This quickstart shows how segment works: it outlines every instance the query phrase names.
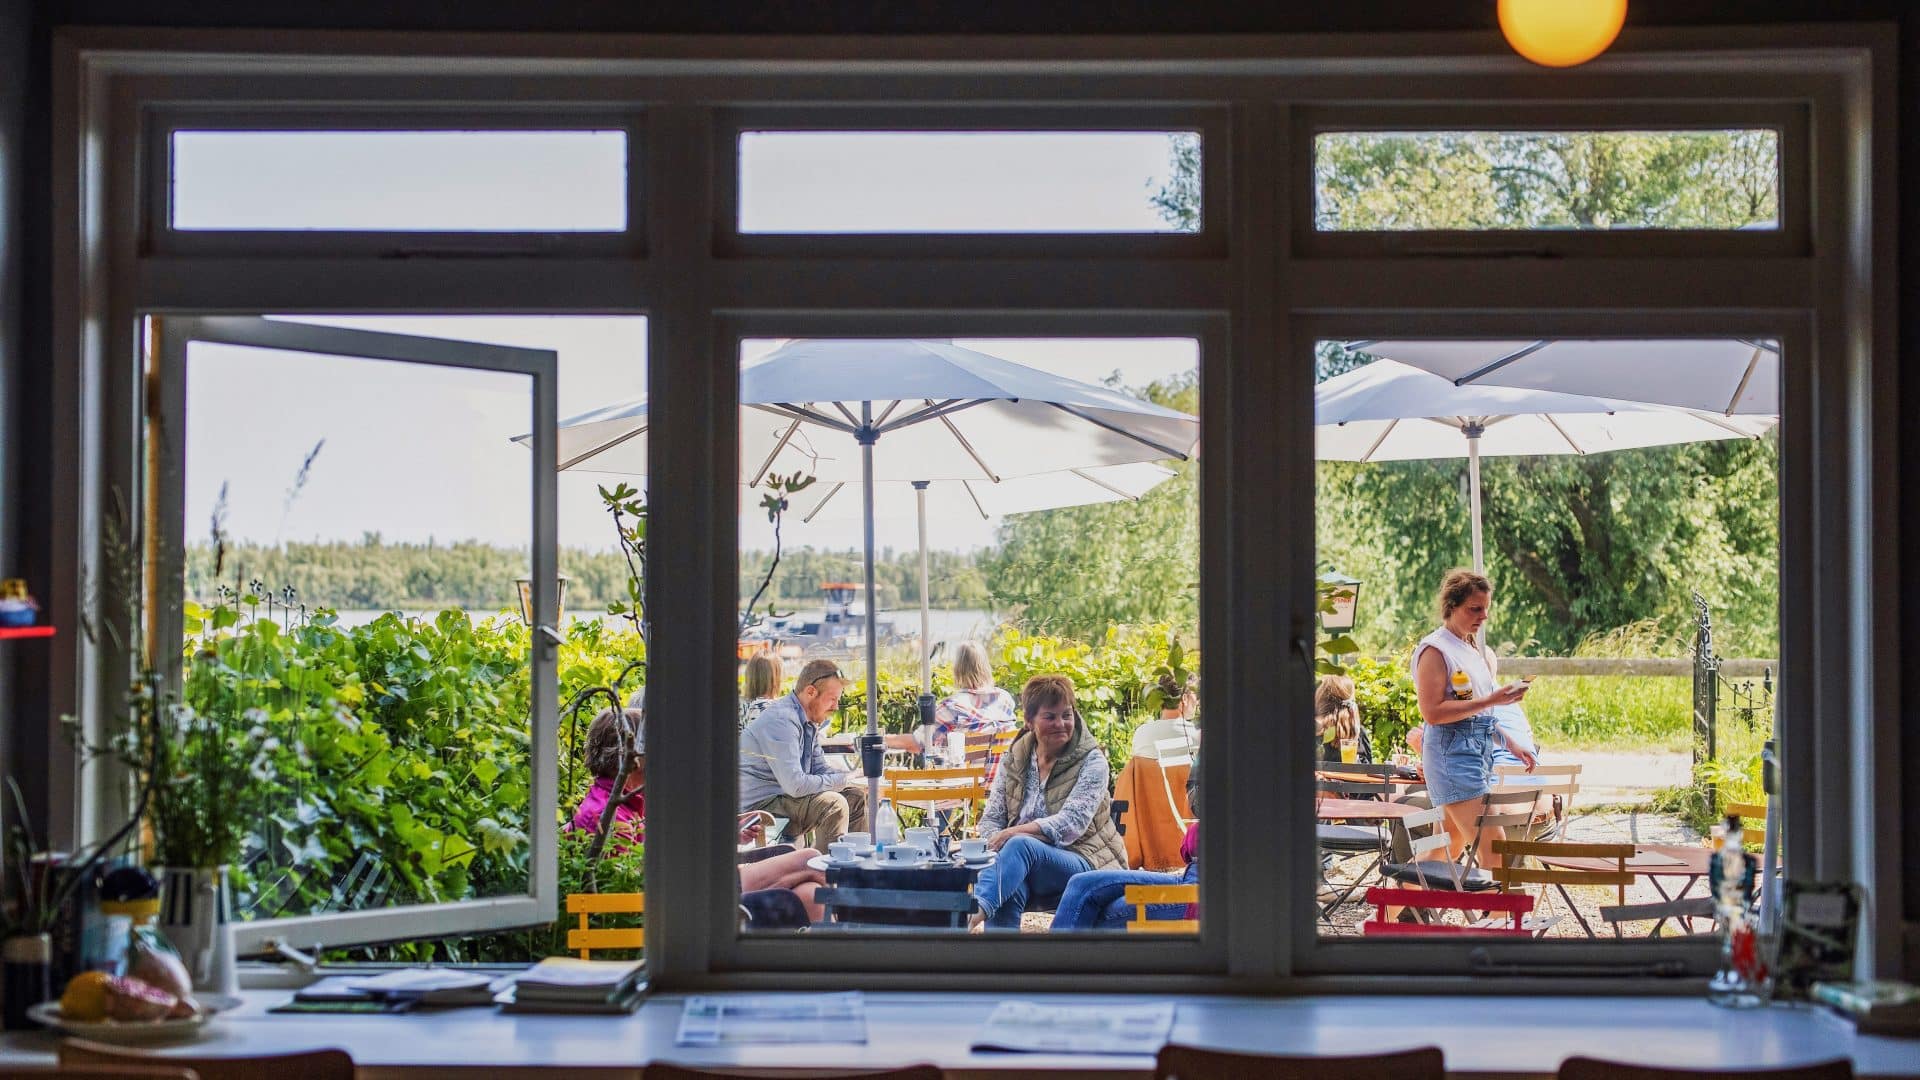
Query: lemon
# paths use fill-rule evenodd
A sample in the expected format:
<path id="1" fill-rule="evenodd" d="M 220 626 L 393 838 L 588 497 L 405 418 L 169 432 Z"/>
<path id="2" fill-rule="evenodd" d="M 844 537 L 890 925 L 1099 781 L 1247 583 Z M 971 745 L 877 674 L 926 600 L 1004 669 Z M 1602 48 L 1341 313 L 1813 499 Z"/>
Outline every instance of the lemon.
<path id="1" fill-rule="evenodd" d="M 65 1019 L 84 1022 L 103 1020 L 107 1014 L 107 984 L 110 977 L 107 973 L 96 971 L 87 971 L 74 976 L 67 984 L 60 1000 L 61 1012 Z"/>

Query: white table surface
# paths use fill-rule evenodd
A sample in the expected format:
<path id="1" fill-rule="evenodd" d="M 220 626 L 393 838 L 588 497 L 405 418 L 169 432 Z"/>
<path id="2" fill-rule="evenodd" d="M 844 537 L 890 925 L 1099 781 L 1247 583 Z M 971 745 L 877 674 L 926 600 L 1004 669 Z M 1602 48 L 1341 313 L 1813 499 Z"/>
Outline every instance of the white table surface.
<path id="1" fill-rule="evenodd" d="M 1786 1006 L 1748 1012 L 1720 1010 L 1694 998 L 1318 996 L 1285 998 L 1180 997 L 1173 1041 L 1233 1050 L 1299 1054 L 1386 1052 L 1426 1045 L 1442 1046 L 1451 1072 L 1549 1077 L 1564 1058 L 1577 1054 L 1650 1064 L 1729 1069 L 1773 1067 L 1850 1056 L 1861 1076 L 1920 1076 L 1920 1041 L 1855 1036 L 1849 1024 L 1821 1010 Z M 269 1053 L 332 1046 L 350 1051 L 367 1076 L 473 1073 L 498 1078 L 556 1070 L 634 1076 L 638 1066 L 654 1060 L 747 1070 L 790 1068 L 880 1068 L 931 1060 L 955 1076 L 1048 1070 L 1126 1076 L 1150 1076 L 1151 1058 L 1136 1056 L 982 1054 L 967 1048 L 999 997 L 985 994 L 868 993 L 869 1044 L 684 1050 L 673 1045 L 683 998 L 661 994 L 628 1017 L 511 1016 L 483 1007 L 389 1016 L 269 1015 L 264 1009 L 290 997 L 287 991 L 249 991 L 244 1006 L 211 1025 L 206 1038 L 158 1051 L 212 1056 Z M 0 1038 L 0 1064 L 50 1063 L 55 1043 L 48 1035 L 21 1033 Z M 1118 996 L 1008 995 L 1085 1004 L 1141 1000 Z"/>

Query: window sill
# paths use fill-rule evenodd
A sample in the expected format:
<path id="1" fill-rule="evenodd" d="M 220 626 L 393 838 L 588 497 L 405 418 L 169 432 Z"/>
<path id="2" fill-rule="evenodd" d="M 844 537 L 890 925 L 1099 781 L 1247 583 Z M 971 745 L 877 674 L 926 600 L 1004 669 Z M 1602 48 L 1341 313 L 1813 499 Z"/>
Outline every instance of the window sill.
<path id="1" fill-rule="evenodd" d="M 1862 1077 L 1920 1076 L 1920 1046 L 1911 1041 L 1856 1036 L 1847 1023 L 1819 1009 L 1783 1007 L 1744 1013 L 1720 1010 L 1690 998 L 1309 996 L 1289 998 L 1181 997 L 1173 1035 L 1177 1042 L 1241 1051 L 1330 1055 L 1381 1052 L 1427 1045 L 1442 1046 L 1453 1073 L 1483 1076 L 1549 1076 L 1572 1054 L 1695 1068 L 1760 1069 L 1849 1056 Z M 264 1011 L 288 998 L 284 991 L 247 991 L 244 1006 L 215 1024 L 206 1040 L 162 1052 L 213 1055 L 263 1054 L 330 1046 L 347 1049 L 368 1077 L 388 1075 L 602 1070 L 633 1077 L 650 1060 L 744 1069 L 790 1067 L 876 1068 L 931 1061 L 955 1076 L 1053 1071 L 1150 1076 L 1151 1059 L 1134 1056 L 980 1054 L 967 1047 L 1000 995 L 869 993 L 869 1043 L 863 1046 L 741 1047 L 687 1051 L 673 1046 L 683 997 L 655 996 L 631 1017 L 507 1016 L 490 1009 L 457 1009 L 395 1017 L 277 1016 Z M 13 1034 L 0 1041 L 0 1064 L 43 1064 L 52 1061 L 54 1041 L 44 1034 Z M 1102 1000 L 1079 995 L 1057 999 L 1086 1002 Z"/>

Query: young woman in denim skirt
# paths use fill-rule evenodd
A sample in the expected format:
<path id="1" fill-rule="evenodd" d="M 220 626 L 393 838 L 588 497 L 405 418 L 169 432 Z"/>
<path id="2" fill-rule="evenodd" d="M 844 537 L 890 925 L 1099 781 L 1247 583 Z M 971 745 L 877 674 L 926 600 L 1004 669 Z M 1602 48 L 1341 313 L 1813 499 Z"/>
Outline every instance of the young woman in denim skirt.
<path id="1" fill-rule="evenodd" d="M 1437 598 L 1441 626 L 1415 645 L 1411 663 L 1419 711 L 1427 726 L 1422 752 L 1425 780 L 1433 804 L 1444 809 L 1451 856 L 1457 859 L 1478 831 L 1477 852 L 1490 853 L 1489 842 L 1502 837 L 1500 828 L 1477 829 L 1483 798 L 1492 788 L 1494 749 L 1503 745 L 1531 771 L 1534 761 L 1529 748 L 1516 745 L 1500 733 L 1493 708 L 1519 703 L 1528 688 L 1524 681 L 1496 687 L 1479 633 L 1488 616 L 1492 586 L 1483 574 L 1457 568 L 1446 575 Z"/>

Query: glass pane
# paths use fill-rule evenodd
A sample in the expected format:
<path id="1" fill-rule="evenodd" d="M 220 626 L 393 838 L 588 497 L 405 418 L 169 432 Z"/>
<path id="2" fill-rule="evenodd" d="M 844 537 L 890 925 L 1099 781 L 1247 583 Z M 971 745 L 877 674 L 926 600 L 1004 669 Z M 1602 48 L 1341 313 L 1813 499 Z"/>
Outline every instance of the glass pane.
<path id="1" fill-rule="evenodd" d="M 742 133 L 739 146 L 740 232 L 748 233 L 1192 233 L 1200 230 L 1201 148 L 1196 132 L 768 132 Z"/>
<path id="2" fill-rule="evenodd" d="M 1759 784 L 1761 745 L 1773 736 L 1773 695 L 1779 684 L 1779 345 L 1770 341 L 1651 339 L 1321 342 L 1317 351 L 1317 539 L 1322 605 L 1321 678 L 1298 744 L 1317 774 L 1321 874 L 1315 894 L 1323 937 L 1510 931 L 1517 913 L 1524 937 L 1615 940 L 1613 917 L 1628 940 L 1712 930 L 1712 914 L 1618 910 L 1704 896 L 1710 833 L 1732 803 L 1765 803 Z M 1754 848 L 1769 822 L 1748 817 L 1744 839 Z M 1609 845 L 1574 857 L 1553 847 L 1564 843 Z M 1538 388 L 1575 382 L 1605 398 Z M 1463 387 L 1451 379 L 1493 367 Z M 1585 875 L 1553 882 L 1543 872 Z"/>
<path id="3" fill-rule="evenodd" d="M 1773 130 L 1539 132 L 1458 131 L 1322 133 L 1315 137 L 1315 225 L 1319 231 L 1733 229 L 1779 228 L 1780 139 Z"/>
<path id="4" fill-rule="evenodd" d="M 1198 703 L 1197 341 L 1189 340 L 986 340 L 750 340 L 742 343 L 742 489 L 740 578 L 742 686 L 738 777 L 743 847 L 788 840 L 799 851 L 741 867 L 742 887 L 753 891 L 787 871 L 806 873 L 801 900 L 817 885 L 914 893 L 930 907 L 857 896 L 807 913 L 852 928 L 908 925 L 957 934 L 977 915 L 989 931 L 1127 932 L 1126 887 L 1192 885 L 1189 782 L 1199 744 Z M 843 422 L 849 413 L 873 427 L 873 548 L 865 547 L 861 454 Z M 1065 765 L 1031 805 L 1019 793 L 1032 784 L 1033 728 Z M 1150 908 L 1155 930 L 1186 915 L 1185 897 Z M 878 745 L 868 771 L 856 746 L 869 728 L 869 703 Z M 820 399 L 837 384 L 851 388 L 837 404 Z M 759 928 L 784 929 L 776 914 Z"/>
<path id="5" fill-rule="evenodd" d="M 238 718 L 252 784 L 236 867 L 236 913 L 248 920 L 525 894 L 528 881 L 530 780 L 528 635 L 519 604 L 532 533 L 532 455 L 518 440 L 532 426 L 532 380 L 517 374 L 194 343 L 187 376 L 185 703 L 200 717 Z M 550 349 L 559 353 L 561 409 L 579 411 L 640 398 L 646 384 L 644 318 L 301 316 L 297 321 L 426 337 Z M 609 684 L 644 652 L 637 633 L 607 607 L 627 599 L 626 570 L 596 486 L 614 480 L 562 473 L 558 491 L 565 636 L 559 667 L 562 705 L 590 685 Z M 566 919 L 546 929 L 356 952 L 382 959 L 531 960 L 565 951 Z M 569 820 L 591 780 L 580 761 L 599 699 L 562 716 L 556 746 L 535 749 L 559 759 L 561 815 Z M 610 892 L 638 871 L 638 845 L 614 841 L 599 883 Z M 581 891 L 586 834 L 563 834 L 560 890 Z"/>
<path id="6" fill-rule="evenodd" d="M 621 131 L 223 131 L 175 131 L 172 136 L 171 223 L 179 230 L 336 230 L 426 232 L 614 232 L 626 229 L 627 134 Z"/>

